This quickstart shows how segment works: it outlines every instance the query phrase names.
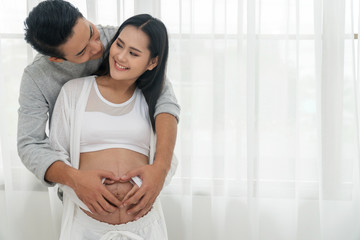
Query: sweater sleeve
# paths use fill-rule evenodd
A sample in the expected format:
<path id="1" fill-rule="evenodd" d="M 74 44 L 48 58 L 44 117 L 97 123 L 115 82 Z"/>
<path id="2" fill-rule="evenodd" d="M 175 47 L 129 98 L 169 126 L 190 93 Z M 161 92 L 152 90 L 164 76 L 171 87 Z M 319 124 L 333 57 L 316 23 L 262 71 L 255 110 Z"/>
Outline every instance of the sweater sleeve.
<path id="1" fill-rule="evenodd" d="M 168 113 L 172 115 L 179 121 L 180 111 L 180 107 L 177 101 L 175 94 L 173 90 L 172 85 L 168 78 L 166 78 L 165 81 L 161 95 L 160 95 L 155 108 L 155 112 L 154 117 L 161 113 Z"/>
<path id="2" fill-rule="evenodd" d="M 44 177 L 48 167 L 56 161 L 60 160 L 59 154 L 52 149 L 50 145 L 46 130 L 48 118 L 49 106 L 41 91 L 31 77 L 29 73 L 25 69 L 22 79 L 20 89 L 18 117 L 17 146 L 19 156 L 23 163 L 41 182 L 47 186 L 54 186 L 54 183 L 47 182 Z"/>

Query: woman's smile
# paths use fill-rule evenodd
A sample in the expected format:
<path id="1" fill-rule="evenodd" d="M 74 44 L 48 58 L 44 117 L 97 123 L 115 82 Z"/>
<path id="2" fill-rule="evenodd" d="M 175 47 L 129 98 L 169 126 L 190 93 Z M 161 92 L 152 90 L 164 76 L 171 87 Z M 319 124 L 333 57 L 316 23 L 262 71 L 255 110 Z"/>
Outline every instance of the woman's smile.
<path id="1" fill-rule="evenodd" d="M 119 71 L 124 71 L 129 70 L 129 68 L 120 64 L 115 61 L 114 60 L 115 64 L 115 68 Z"/>

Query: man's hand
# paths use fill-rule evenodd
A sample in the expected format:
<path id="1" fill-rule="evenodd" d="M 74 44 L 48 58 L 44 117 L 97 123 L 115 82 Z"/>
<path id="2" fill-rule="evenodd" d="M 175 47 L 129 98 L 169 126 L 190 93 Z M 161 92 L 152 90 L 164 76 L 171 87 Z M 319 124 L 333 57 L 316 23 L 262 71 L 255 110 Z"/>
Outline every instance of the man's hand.
<path id="1" fill-rule="evenodd" d="M 71 186 L 79 198 L 90 210 L 93 214 L 106 215 L 115 211 L 120 207 L 121 201 L 116 198 L 104 185 L 101 179 L 105 178 L 109 181 L 119 181 L 119 177 L 116 177 L 112 172 L 103 170 L 78 170 L 75 175 L 74 182 L 73 186 Z"/>
<path id="2" fill-rule="evenodd" d="M 120 178 L 115 176 L 113 172 L 102 170 L 79 170 L 67 165 L 61 161 L 55 161 L 48 169 L 45 175 L 45 179 L 46 181 L 58 183 L 66 185 L 72 188 L 78 196 L 90 210 L 94 214 L 106 215 L 107 214 L 116 211 L 121 204 L 121 201 L 116 198 L 102 183 L 102 179 L 105 178 L 111 181 L 119 181 Z"/>
<path id="3" fill-rule="evenodd" d="M 130 180 L 133 177 L 137 176 L 141 178 L 143 182 L 140 188 L 135 185 L 124 198 L 122 201 L 123 202 L 122 206 L 129 206 L 133 204 L 136 205 L 128 210 L 128 214 L 134 214 L 136 219 L 140 218 L 150 211 L 163 186 L 167 173 L 167 171 L 156 166 L 152 165 L 146 165 L 128 172 L 123 176 L 121 177 L 121 181 L 125 182 Z"/>

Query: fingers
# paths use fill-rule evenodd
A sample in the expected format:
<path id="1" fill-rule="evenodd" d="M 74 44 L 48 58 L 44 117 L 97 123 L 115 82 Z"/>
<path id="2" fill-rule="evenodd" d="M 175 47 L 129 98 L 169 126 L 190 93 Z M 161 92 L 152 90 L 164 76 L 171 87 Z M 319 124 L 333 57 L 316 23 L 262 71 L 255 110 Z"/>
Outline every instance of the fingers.
<path id="1" fill-rule="evenodd" d="M 139 188 L 136 184 L 134 185 L 133 185 L 132 189 L 128 192 L 122 200 L 122 202 L 124 202 L 134 195 Z"/>
<path id="2" fill-rule="evenodd" d="M 103 199 L 101 199 L 105 201 L 101 201 L 103 207 L 106 207 L 105 210 L 110 210 L 110 212 L 114 212 L 117 208 L 121 206 L 122 202 L 112 194 L 109 190 L 104 187 L 104 191 L 102 193 Z M 109 205 L 111 204 L 112 206 Z"/>
<path id="3" fill-rule="evenodd" d="M 136 193 L 123 203 L 124 206 L 135 205 L 135 206 L 131 208 L 126 212 L 129 214 L 134 214 L 138 212 L 144 208 L 145 207 L 146 207 L 149 200 L 150 199 L 149 194 L 147 194 L 140 188 Z"/>
<path id="4" fill-rule="evenodd" d="M 89 212 L 90 210 L 90 213 L 97 215 L 107 215 L 110 213 L 104 209 L 97 201 L 93 201 L 90 203 L 86 203 L 86 207 L 87 205 Z M 83 209 L 83 210 L 87 211 L 84 209 Z"/>
<path id="5" fill-rule="evenodd" d="M 138 203 L 133 207 L 127 211 L 128 214 L 132 214 L 134 215 L 134 219 L 136 220 L 142 217 L 150 211 L 153 205 L 156 198 L 152 198 L 147 196 L 144 196 L 140 201 L 139 203 Z"/>
<path id="6" fill-rule="evenodd" d="M 94 207 L 93 208 L 92 204 L 86 204 L 86 205 L 89 209 L 91 213 L 96 213 L 96 211 Z"/>
<path id="7" fill-rule="evenodd" d="M 119 181 L 120 179 L 120 177 L 115 176 L 115 174 L 113 172 L 104 170 L 98 170 L 99 174 L 100 177 L 103 178 L 104 178 L 115 181 Z"/>
<path id="8" fill-rule="evenodd" d="M 106 178 L 103 183 L 105 185 L 110 185 L 115 183 L 115 181 L 110 179 Z"/>
<path id="9" fill-rule="evenodd" d="M 145 215 L 151 210 L 152 206 L 152 203 L 151 205 L 145 208 L 144 208 L 137 213 L 134 217 L 135 220 L 137 220 Z"/>
<path id="10" fill-rule="evenodd" d="M 98 202 L 94 202 L 92 205 L 95 210 L 96 211 L 92 213 L 100 215 L 105 216 L 109 214 L 109 212 L 104 209 L 103 206 L 101 206 Z"/>
<path id="11" fill-rule="evenodd" d="M 104 187 L 97 195 L 87 199 L 87 201 L 82 200 L 93 214 L 102 215 L 107 215 L 116 211 L 120 207 L 121 203 L 122 202 L 118 199 Z"/>
<path id="12" fill-rule="evenodd" d="M 135 169 L 127 172 L 127 173 L 120 177 L 120 180 L 123 181 L 128 181 L 133 177 L 137 176 L 141 176 L 143 171 L 142 168 L 137 168 Z"/>
<path id="13" fill-rule="evenodd" d="M 145 194 L 146 193 L 143 188 L 139 188 L 133 195 L 132 193 L 132 196 L 126 200 L 123 200 L 123 205 L 125 206 L 134 205 L 132 204 L 137 204 L 140 200 Z"/>
<path id="14" fill-rule="evenodd" d="M 107 214 L 112 213 L 118 209 L 117 207 L 111 205 L 107 200 L 103 198 L 99 198 L 99 199 L 86 203 L 86 205 L 89 209 L 92 214 L 100 215 L 104 216 L 105 215 L 109 215 Z"/>

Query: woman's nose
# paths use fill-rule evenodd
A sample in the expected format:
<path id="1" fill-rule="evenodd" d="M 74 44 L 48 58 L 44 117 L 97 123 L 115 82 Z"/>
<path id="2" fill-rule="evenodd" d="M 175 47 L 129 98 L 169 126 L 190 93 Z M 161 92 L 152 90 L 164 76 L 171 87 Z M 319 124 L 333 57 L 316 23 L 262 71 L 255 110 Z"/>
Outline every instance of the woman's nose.
<path id="1" fill-rule="evenodd" d="M 123 49 L 116 54 L 116 58 L 120 61 L 125 61 L 126 57 L 126 51 L 124 51 Z"/>

